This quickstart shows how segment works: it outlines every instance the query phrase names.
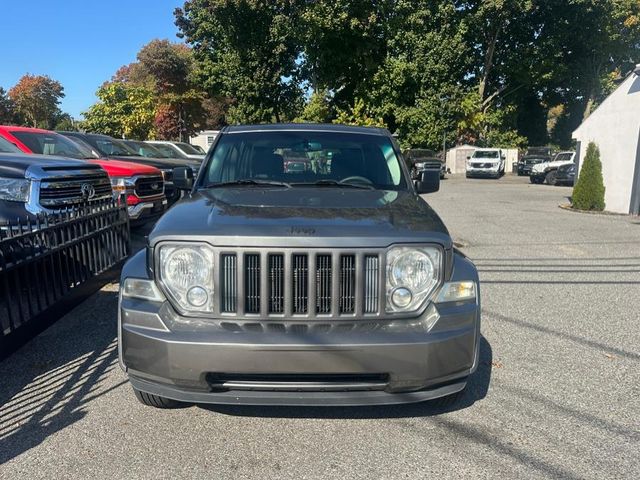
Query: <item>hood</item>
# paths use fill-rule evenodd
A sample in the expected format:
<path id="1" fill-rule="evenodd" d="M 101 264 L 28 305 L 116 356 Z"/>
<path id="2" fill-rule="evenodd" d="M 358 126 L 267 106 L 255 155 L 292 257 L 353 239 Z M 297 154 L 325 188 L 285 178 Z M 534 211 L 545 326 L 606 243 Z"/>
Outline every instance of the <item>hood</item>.
<path id="1" fill-rule="evenodd" d="M 282 188 L 247 187 L 243 188 L 222 188 L 203 190 L 179 202 L 161 218 L 149 237 L 151 246 L 160 240 L 171 239 L 192 240 L 197 237 L 213 237 L 208 239 L 221 245 L 289 246 L 295 244 L 310 247 L 325 245 L 327 239 L 338 239 L 342 243 L 352 242 L 350 246 L 373 246 L 384 247 L 392 243 L 409 242 L 437 242 L 450 249 L 451 241 L 448 231 L 439 217 L 423 199 L 411 192 L 399 191 L 296 187 L 288 189 Z"/>
<path id="2" fill-rule="evenodd" d="M 87 160 L 87 162 L 99 165 L 105 170 L 110 177 L 129 177 L 137 175 L 162 175 L 157 168 L 147 165 L 130 162 L 115 160 L 101 160 L 97 159 L 95 160 Z"/>
<path id="3" fill-rule="evenodd" d="M 0 153 L 0 176 L 11 178 L 24 178 L 26 170 L 31 166 L 48 167 L 60 169 L 61 168 L 80 169 L 87 164 L 84 161 L 74 160 L 53 156 L 49 156 L 34 154 L 12 153 Z"/>

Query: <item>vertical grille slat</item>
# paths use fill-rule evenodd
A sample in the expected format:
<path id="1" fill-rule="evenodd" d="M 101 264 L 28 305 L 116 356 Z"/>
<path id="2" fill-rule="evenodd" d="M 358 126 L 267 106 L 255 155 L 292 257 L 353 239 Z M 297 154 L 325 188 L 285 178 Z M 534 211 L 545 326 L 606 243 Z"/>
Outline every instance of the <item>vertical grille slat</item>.
<path id="1" fill-rule="evenodd" d="M 245 257 L 245 309 L 246 313 L 260 313 L 260 254 L 247 254 Z"/>
<path id="2" fill-rule="evenodd" d="M 232 313 L 236 312 L 237 306 L 237 257 L 233 254 L 225 254 L 221 256 L 222 262 L 221 284 L 222 300 L 221 311 L 225 313 Z"/>
<path id="3" fill-rule="evenodd" d="M 317 256 L 316 271 L 316 312 L 319 314 L 327 314 L 331 313 L 332 289 L 332 259 L 331 255 L 322 254 Z"/>
<path id="4" fill-rule="evenodd" d="M 339 301 L 340 307 L 340 313 L 354 313 L 355 309 L 355 279 L 356 281 L 355 259 L 355 255 L 342 255 L 340 259 L 340 297 Z"/>
<path id="5" fill-rule="evenodd" d="M 273 313 L 277 314 L 284 313 L 284 256 L 281 254 L 271 254 L 269 257 L 269 313 Z"/>
<path id="6" fill-rule="evenodd" d="M 298 314 L 304 314 L 308 312 L 308 256 L 303 254 L 294 254 L 292 260 L 293 292 L 293 313 Z"/>
<path id="7" fill-rule="evenodd" d="M 364 313 L 375 313 L 378 311 L 379 301 L 379 258 L 376 256 L 365 256 L 365 282 L 364 287 L 365 291 L 364 308 Z"/>

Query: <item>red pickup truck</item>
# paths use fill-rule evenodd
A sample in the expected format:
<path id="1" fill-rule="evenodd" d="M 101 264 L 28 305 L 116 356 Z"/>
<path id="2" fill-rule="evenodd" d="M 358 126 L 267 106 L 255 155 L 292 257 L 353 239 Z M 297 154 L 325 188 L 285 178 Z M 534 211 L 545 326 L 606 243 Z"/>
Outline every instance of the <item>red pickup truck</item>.
<path id="1" fill-rule="evenodd" d="M 143 223 L 163 213 L 167 207 L 162 172 L 154 167 L 125 161 L 96 159 L 92 152 L 65 136 L 46 130 L 14 126 L 0 126 L 0 136 L 13 144 L 25 153 L 61 156 L 81 160 L 100 165 L 109 175 L 114 192 L 126 194 L 129 215 L 133 224 Z"/>

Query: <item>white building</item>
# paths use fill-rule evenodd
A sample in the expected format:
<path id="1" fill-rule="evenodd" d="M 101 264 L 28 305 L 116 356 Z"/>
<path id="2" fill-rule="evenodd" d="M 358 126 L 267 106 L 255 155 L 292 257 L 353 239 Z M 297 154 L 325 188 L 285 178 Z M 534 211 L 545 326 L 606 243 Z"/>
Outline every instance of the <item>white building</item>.
<path id="1" fill-rule="evenodd" d="M 626 214 L 640 214 L 640 64 L 634 71 L 580 126 L 572 135 L 577 142 L 577 148 L 579 167 L 583 162 L 589 142 L 595 142 L 600 150 L 604 183 L 606 189 L 605 196 L 606 210 Z"/>
<path id="2" fill-rule="evenodd" d="M 214 142 L 219 132 L 218 130 L 205 130 L 190 138 L 190 143 L 193 145 L 197 145 L 201 147 L 207 153 L 209 149 Z"/>

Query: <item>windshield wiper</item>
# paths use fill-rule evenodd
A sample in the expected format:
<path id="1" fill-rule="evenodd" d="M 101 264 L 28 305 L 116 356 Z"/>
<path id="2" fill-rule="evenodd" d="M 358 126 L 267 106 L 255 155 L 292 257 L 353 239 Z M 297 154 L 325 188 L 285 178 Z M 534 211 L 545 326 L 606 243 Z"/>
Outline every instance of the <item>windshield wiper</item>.
<path id="1" fill-rule="evenodd" d="M 238 180 L 230 181 L 208 184 L 205 188 L 214 188 L 232 186 L 266 186 L 283 187 L 290 188 L 291 186 L 289 183 L 277 181 L 254 179 L 240 179 Z"/>
<path id="2" fill-rule="evenodd" d="M 316 187 L 314 186 L 323 187 L 353 188 L 360 189 L 374 190 L 375 186 L 364 184 L 346 183 L 328 179 L 324 179 L 313 182 L 306 182 L 292 183 L 291 186 L 298 187 L 298 186 L 307 187 Z"/>

